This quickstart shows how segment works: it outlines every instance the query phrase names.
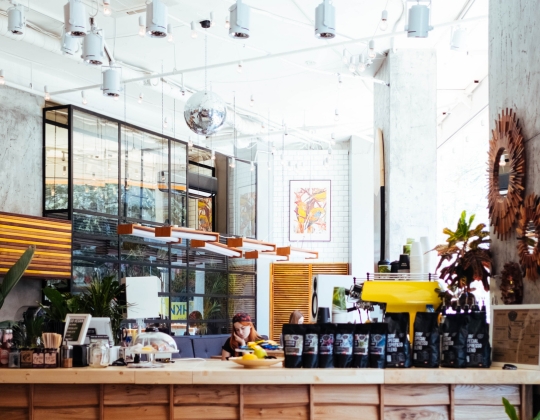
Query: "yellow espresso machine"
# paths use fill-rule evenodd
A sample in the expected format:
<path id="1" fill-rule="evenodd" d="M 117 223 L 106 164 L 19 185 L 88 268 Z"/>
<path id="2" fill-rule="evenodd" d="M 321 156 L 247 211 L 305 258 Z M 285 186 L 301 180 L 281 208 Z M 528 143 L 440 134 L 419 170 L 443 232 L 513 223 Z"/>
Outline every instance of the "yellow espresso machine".
<path id="1" fill-rule="evenodd" d="M 432 275 L 414 274 L 368 274 L 368 279 L 351 287 L 347 294 L 351 300 L 357 301 L 355 307 L 368 310 L 374 306 L 378 305 L 387 312 L 408 312 L 410 315 L 410 338 L 413 339 L 413 329 L 415 318 L 417 312 L 426 312 L 426 305 L 432 305 L 435 309 L 440 305 L 441 301 L 436 290 L 440 288 L 438 281 L 431 279 Z"/>

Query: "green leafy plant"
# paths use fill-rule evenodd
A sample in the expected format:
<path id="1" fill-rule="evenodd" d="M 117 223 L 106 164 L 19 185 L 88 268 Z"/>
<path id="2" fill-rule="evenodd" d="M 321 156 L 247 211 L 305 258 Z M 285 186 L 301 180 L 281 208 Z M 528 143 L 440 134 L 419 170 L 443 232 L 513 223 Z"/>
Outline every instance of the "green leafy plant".
<path id="1" fill-rule="evenodd" d="M 486 224 L 478 224 L 474 229 L 472 226 L 476 215 L 471 215 L 467 221 L 467 216 L 465 211 L 463 211 L 459 220 L 455 232 L 446 227 L 443 231 L 448 237 L 445 244 L 438 245 L 432 250 L 437 252 L 440 259 L 437 270 L 446 262 L 450 263 L 443 267 L 440 272 L 440 276 L 452 290 L 460 289 L 468 292 L 472 291 L 471 287 L 471 283 L 477 280 L 481 281 L 486 291 L 489 291 L 489 279 L 491 271 L 491 255 L 488 247 L 490 242 L 489 235 L 489 231 L 485 230 Z"/>
<path id="2" fill-rule="evenodd" d="M 345 288 L 341 287 L 334 287 L 333 294 L 333 307 L 334 309 L 343 310 L 347 310 L 346 305 Z"/>
<path id="3" fill-rule="evenodd" d="M 8 271 L 5 275 L 2 283 L 0 287 L 0 308 L 2 308 L 6 298 L 9 293 L 22 277 L 24 273 L 30 264 L 33 258 L 35 251 L 35 246 L 30 246 L 21 256 L 18 260 Z"/>
<path id="4" fill-rule="evenodd" d="M 510 420 L 520 420 L 518 416 L 515 408 L 507 399 L 503 397 L 502 400 L 503 404 L 505 408 L 505 411 L 508 416 Z M 540 420 L 540 412 L 532 419 L 533 420 Z"/>
<path id="5" fill-rule="evenodd" d="M 42 304 L 40 305 L 49 320 L 60 322 L 64 322 L 67 314 L 70 313 L 81 313 L 81 295 L 72 295 L 69 293 L 61 293 L 56 289 L 51 287 L 47 287 L 42 290 L 51 304 L 48 306 Z"/>
<path id="6" fill-rule="evenodd" d="M 37 347 L 42 334 L 44 329 L 44 317 L 27 317 L 21 322 L 13 326 L 13 340 L 18 346 L 22 347 L 33 348 Z"/>

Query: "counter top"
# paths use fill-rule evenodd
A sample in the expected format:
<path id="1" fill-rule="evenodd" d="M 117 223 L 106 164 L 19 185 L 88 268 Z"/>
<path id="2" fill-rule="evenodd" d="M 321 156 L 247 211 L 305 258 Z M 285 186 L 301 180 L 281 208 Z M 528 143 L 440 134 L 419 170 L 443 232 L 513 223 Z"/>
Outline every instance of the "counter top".
<path id="1" fill-rule="evenodd" d="M 500 368 L 480 369 L 415 369 L 286 369 L 280 366 L 263 369 L 247 369 L 232 362 L 215 360 L 193 361 L 186 359 L 176 359 L 176 363 L 157 369 L 137 369 L 121 367 L 110 367 L 102 369 L 84 368 L 60 369 L 0 369 L 0 383 L 9 384 L 184 384 L 188 385 L 217 384 L 257 385 L 306 384 L 479 384 L 540 384 L 540 371 L 526 370 L 504 370 Z"/>

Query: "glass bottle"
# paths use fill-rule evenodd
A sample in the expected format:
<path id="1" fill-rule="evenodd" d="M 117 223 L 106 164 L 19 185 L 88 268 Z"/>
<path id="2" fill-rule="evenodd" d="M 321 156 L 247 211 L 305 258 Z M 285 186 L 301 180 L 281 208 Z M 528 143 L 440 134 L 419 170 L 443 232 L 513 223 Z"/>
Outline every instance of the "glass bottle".
<path id="1" fill-rule="evenodd" d="M 20 350 L 17 348 L 12 347 L 10 350 L 9 355 L 9 368 L 20 368 Z"/>
<path id="2" fill-rule="evenodd" d="M 90 344 L 89 350 L 90 354 L 89 361 L 89 366 L 93 368 L 106 368 L 109 364 L 109 345 L 107 341 L 103 340 L 99 340 Z"/>

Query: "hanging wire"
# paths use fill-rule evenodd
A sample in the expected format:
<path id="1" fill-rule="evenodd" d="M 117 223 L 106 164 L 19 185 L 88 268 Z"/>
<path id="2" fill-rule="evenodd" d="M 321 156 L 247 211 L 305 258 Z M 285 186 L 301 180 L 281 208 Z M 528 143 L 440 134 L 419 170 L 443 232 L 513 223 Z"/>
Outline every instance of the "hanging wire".
<path id="1" fill-rule="evenodd" d="M 205 30 L 205 59 L 204 72 L 205 86 L 204 84 L 205 92 L 209 91 L 207 89 L 207 66 L 208 52 L 208 48 L 207 33 Z"/>

